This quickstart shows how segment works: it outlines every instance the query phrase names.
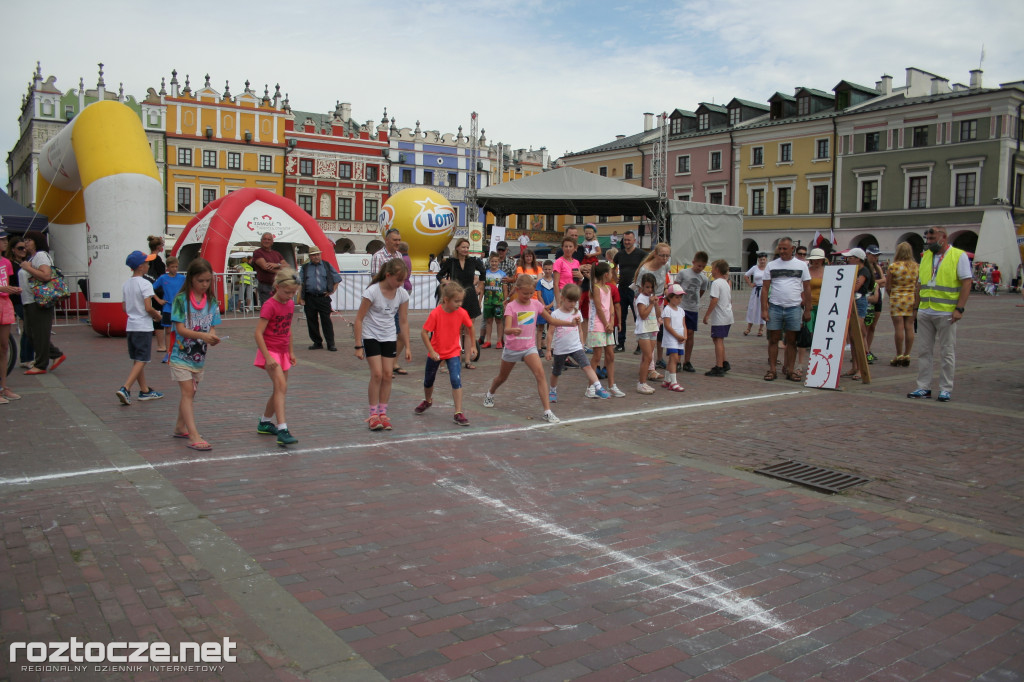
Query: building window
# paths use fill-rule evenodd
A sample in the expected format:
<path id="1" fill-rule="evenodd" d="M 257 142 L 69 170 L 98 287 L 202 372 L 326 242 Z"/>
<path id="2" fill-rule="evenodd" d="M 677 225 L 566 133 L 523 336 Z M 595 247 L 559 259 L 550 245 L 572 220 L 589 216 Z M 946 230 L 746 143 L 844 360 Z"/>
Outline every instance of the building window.
<path id="1" fill-rule="evenodd" d="M 203 150 L 203 167 L 210 168 L 216 168 L 217 164 L 217 152 L 213 150 Z"/>
<path id="2" fill-rule="evenodd" d="M 913 128 L 913 147 L 924 147 L 928 145 L 928 126 L 918 126 Z"/>
<path id="3" fill-rule="evenodd" d="M 798 99 L 798 115 L 806 115 L 810 113 L 810 96 L 804 96 L 799 98 Z"/>
<path id="4" fill-rule="evenodd" d="M 765 210 L 764 197 L 765 189 L 753 189 L 751 192 L 751 215 L 764 215 Z"/>
<path id="5" fill-rule="evenodd" d="M 863 181 L 861 189 L 861 211 L 878 211 L 878 180 Z"/>
<path id="6" fill-rule="evenodd" d="M 977 134 L 978 122 L 976 118 L 972 120 L 960 121 L 960 130 L 959 141 L 972 141 L 977 139 Z"/>
<path id="7" fill-rule="evenodd" d="M 259 155 L 259 170 L 262 172 L 273 172 L 273 157 L 269 155 Z"/>
<path id="8" fill-rule="evenodd" d="M 546 215 L 545 222 L 545 229 L 548 231 L 554 231 L 556 228 L 556 215 L 548 214 L 550 215 Z"/>
<path id="9" fill-rule="evenodd" d="M 702 113 L 698 115 L 698 130 L 707 130 L 710 126 L 710 119 L 708 113 Z"/>
<path id="10" fill-rule="evenodd" d="M 709 162 L 709 170 L 714 171 L 721 170 L 721 166 L 722 154 L 720 151 L 714 151 L 710 153 Z"/>
<path id="11" fill-rule="evenodd" d="M 367 166 L 365 172 L 366 176 L 366 180 L 370 182 L 377 182 L 379 177 L 379 168 L 376 166 Z"/>
<path id="12" fill-rule="evenodd" d="M 348 197 L 341 197 L 337 199 L 337 220 L 342 221 L 352 221 L 352 199 Z"/>
<path id="13" fill-rule="evenodd" d="M 576 215 L 575 218 L 575 224 L 580 225 L 584 223 L 584 216 L 582 215 Z"/>
<path id="14" fill-rule="evenodd" d="M 792 189 L 788 187 L 782 187 L 778 189 L 777 215 L 787 215 L 792 213 Z"/>
<path id="15" fill-rule="evenodd" d="M 813 196 L 812 207 L 813 213 L 819 214 L 828 213 L 829 207 L 829 187 L 826 185 L 815 185 L 813 188 Z"/>
<path id="16" fill-rule="evenodd" d="M 364 199 L 364 221 L 376 222 L 378 218 L 379 202 L 377 199 Z"/>
<path id="17" fill-rule="evenodd" d="M 763 147 L 752 147 L 751 166 L 763 166 L 764 161 L 763 158 L 763 154 L 764 150 Z"/>
<path id="18" fill-rule="evenodd" d="M 176 191 L 177 199 L 177 212 L 192 212 L 192 189 L 188 187 L 178 187 Z"/>
<path id="19" fill-rule="evenodd" d="M 311 216 L 313 215 L 313 197 L 310 195 L 299 195 L 297 198 L 297 203 L 301 209 Z"/>
<path id="20" fill-rule="evenodd" d="M 786 143 L 779 144 L 779 163 L 788 163 L 792 162 L 792 143 Z"/>
<path id="21" fill-rule="evenodd" d="M 227 168 L 230 170 L 241 170 L 241 153 L 237 152 L 228 152 L 227 157 Z"/>
<path id="22" fill-rule="evenodd" d="M 711 192 L 709 195 L 709 199 L 708 203 L 712 204 L 723 205 L 723 192 Z"/>
<path id="23" fill-rule="evenodd" d="M 688 194 L 680 194 L 678 195 L 677 196 L 677 200 L 682 201 L 690 201 L 690 195 Z"/>
<path id="24" fill-rule="evenodd" d="M 413 173 L 412 169 L 401 169 L 401 182 L 407 184 L 413 184 Z"/>
<path id="25" fill-rule="evenodd" d="M 192 164 L 192 148 L 178 148 L 178 165 L 191 166 Z"/>
<path id="26" fill-rule="evenodd" d="M 604 215 L 600 215 L 599 217 L 598 215 L 598 223 L 607 223 L 608 219 L 608 217 Z"/>
<path id="27" fill-rule="evenodd" d="M 313 170 L 314 165 L 312 159 L 300 159 L 299 163 L 299 167 L 300 175 L 307 176 L 312 176 Z"/>
<path id="28" fill-rule="evenodd" d="M 629 163 L 624 165 L 624 179 L 628 180 L 633 178 L 633 169 L 634 167 L 632 163 Z"/>
<path id="29" fill-rule="evenodd" d="M 690 173 L 690 157 L 691 156 L 687 155 L 677 157 L 677 173 L 681 174 Z"/>
<path id="30" fill-rule="evenodd" d="M 671 120 L 670 127 L 670 134 L 680 134 L 682 131 L 682 118 L 676 118 Z"/>
<path id="31" fill-rule="evenodd" d="M 972 206 L 976 204 L 976 190 L 977 176 L 975 172 L 969 173 L 960 173 L 956 174 L 955 206 Z"/>
<path id="32" fill-rule="evenodd" d="M 741 111 L 740 107 L 735 107 L 729 110 L 729 122 L 730 126 L 735 126 L 741 122 Z"/>
<path id="33" fill-rule="evenodd" d="M 608 173 L 608 169 L 606 166 L 603 166 L 599 167 L 599 175 L 603 177 L 607 177 Z"/>
<path id="34" fill-rule="evenodd" d="M 202 205 L 204 208 L 211 203 L 217 199 L 217 190 L 209 188 L 202 188 Z"/>
<path id="35" fill-rule="evenodd" d="M 430 186 L 434 186 L 434 172 L 431 170 L 423 170 L 423 185 Z"/>
<path id="36" fill-rule="evenodd" d="M 447 185 L 450 187 L 458 187 L 458 172 L 447 172 Z"/>
<path id="37" fill-rule="evenodd" d="M 352 165 L 349 163 L 339 163 L 338 172 L 338 177 L 341 179 L 352 179 Z"/>
<path id="38" fill-rule="evenodd" d="M 820 160 L 829 158 L 829 140 L 826 138 L 816 140 L 816 156 L 815 158 Z"/>
<path id="39" fill-rule="evenodd" d="M 880 132 L 874 132 L 865 134 L 865 152 L 875 152 L 879 151 L 880 141 Z"/>
<path id="40" fill-rule="evenodd" d="M 927 176 L 915 176 L 909 178 L 908 208 L 927 208 L 927 196 L 928 180 Z"/>

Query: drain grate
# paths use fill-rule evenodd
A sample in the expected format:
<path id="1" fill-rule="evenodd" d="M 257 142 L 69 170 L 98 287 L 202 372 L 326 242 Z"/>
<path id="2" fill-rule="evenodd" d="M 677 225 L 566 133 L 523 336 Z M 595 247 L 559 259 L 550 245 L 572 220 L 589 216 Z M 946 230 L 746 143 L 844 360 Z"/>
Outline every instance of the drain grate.
<path id="1" fill-rule="evenodd" d="M 837 493 L 854 486 L 863 484 L 872 481 L 869 479 L 818 466 L 803 463 L 791 460 L 786 460 L 754 471 L 756 473 L 796 483 L 816 489 L 828 492 Z"/>

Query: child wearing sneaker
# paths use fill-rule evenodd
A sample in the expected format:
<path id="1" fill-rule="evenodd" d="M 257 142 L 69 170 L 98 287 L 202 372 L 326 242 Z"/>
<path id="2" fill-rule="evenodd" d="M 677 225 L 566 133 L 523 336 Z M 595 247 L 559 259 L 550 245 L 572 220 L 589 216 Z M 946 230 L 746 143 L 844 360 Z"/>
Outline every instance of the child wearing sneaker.
<path id="1" fill-rule="evenodd" d="M 441 286 L 440 294 L 441 302 L 429 315 L 421 330 L 421 338 L 427 350 L 427 358 L 424 379 L 424 399 L 414 410 L 414 414 L 423 414 L 432 404 L 433 387 L 438 370 L 443 362 L 447 367 L 453 396 L 455 413 L 453 417 L 454 423 L 463 426 L 469 426 L 469 421 L 462 409 L 461 356 L 460 336 L 464 327 L 470 331 L 468 338 L 473 339 L 474 346 L 471 357 L 477 353 L 471 319 L 465 309 L 461 307 L 465 296 L 465 290 L 458 282 L 447 282 Z"/>
<path id="2" fill-rule="evenodd" d="M 587 361 L 577 326 L 564 326 L 553 330 L 552 338 L 546 353 L 547 361 L 553 361 L 552 365 L 548 397 L 550 403 L 557 402 L 557 386 L 559 377 L 564 370 L 567 358 L 572 357 L 583 369 L 589 383 L 584 395 L 588 398 L 608 399 L 612 394 L 603 388 L 595 370 Z M 559 307 L 551 313 L 552 318 L 576 325 L 581 318 L 577 305 L 581 297 L 580 288 L 574 284 L 569 284 L 561 292 Z"/>
<path id="3" fill-rule="evenodd" d="M 368 425 L 371 431 L 392 430 L 392 425 L 386 413 L 391 392 L 393 371 L 397 355 L 397 344 L 398 338 L 395 327 L 395 315 L 398 314 L 406 362 L 411 362 L 412 358 L 409 340 L 408 312 L 409 294 L 403 286 L 408 271 L 402 259 L 395 258 L 386 262 L 373 278 L 364 291 L 354 325 L 354 333 L 358 343 L 355 347 L 355 357 L 361 360 L 365 358 L 371 371 L 368 387 L 369 412 Z"/>
<path id="4" fill-rule="evenodd" d="M 555 296 L 553 270 L 553 261 L 549 260 L 545 260 L 542 267 L 542 277 L 538 279 L 535 289 L 539 296 L 540 301 L 542 302 L 549 313 L 553 311 L 555 307 Z M 542 337 L 545 331 L 546 323 L 541 317 L 537 324 L 537 346 L 542 350 L 545 346 Z M 550 345 L 550 341 L 545 345 Z"/>
<path id="5" fill-rule="evenodd" d="M 611 265 L 607 262 L 599 262 L 592 267 L 588 342 L 593 350 L 591 365 L 596 373 L 601 366 L 602 357 L 604 362 L 603 376 L 608 380 L 608 392 L 617 399 L 626 396 L 617 386 L 615 380 L 614 348 L 616 344 L 612 278 Z"/>
<path id="6" fill-rule="evenodd" d="M 704 316 L 704 323 L 711 325 L 711 337 L 714 343 L 716 363 L 715 367 L 705 373 L 706 376 L 723 377 L 730 367 L 726 357 L 724 341 L 728 336 L 731 325 L 734 321 L 731 302 L 731 286 L 728 278 L 729 268 L 727 261 L 721 259 L 714 262 L 711 267 L 713 279 L 710 289 L 710 301 L 709 306 Z"/>
<path id="7" fill-rule="evenodd" d="M 666 353 L 667 365 L 665 380 L 662 387 L 674 392 L 682 392 L 686 390 L 677 382 L 677 369 L 680 364 L 679 360 L 685 354 L 685 344 L 687 333 L 685 323 L 685 312 L 681 306 L 681 302 L 684 294 L 683 288 L 677 284 L 671 284 L 665 288 L 665 306 L 662 312 L 664 328 L 662 345 Z"/>
<path id="8" fill-rule="evenodd" d="M 638 373 L 637 393 L 649 395 L 655 393 L 655 389 L 646 383 L 650 375 L 649 367 L 655 351 L 661 311 L 659 301 L 655 294 L 657 280 L 654 274 L 648 272 L 641 275 L 639 290 L 634 300 L 634 312 L 635 324 L 634 333 L 641 352 L 641 358 Z"/>
<path id="9" fill-rule="evenodd" d="M 499 350 L 503 347 L 501 342 L 504 326 L 504 315 L 503 308 L 506 297 L 504 279 L 514 273 L 506 274 L 500 267 L 500 257 L 495 251 L 489 254 L 488 267 L 484 274 L 483 325 L 484 329 L 480 337 L 485 339 L 480 345 L 481 348 L 491 348 L 491 341 L 492 321 L 494 326 L 497 340 L 496 346 Z"/>
<path id="10" fill-rule="evenodd" d="M 199 434 L 194 415 L 194 402 L 199 382 L 203 379 L 207 347 L 216 345 L 221 341 L 213 328 L 221 323 L 218 303 L 211 289 L 213 281 L 213 270 L 209 262 L 201 258 L 195 258 L 189 264 L 182 289 L 172 302 L 171 320 L 174 325 L 176 338 L 169 363 L 172 379 L 178 383 L 181 394 L 177 419 L 173 436 L 177 438 L 186 438 L 190 441 L 187 448 L 206 452 L 213 447 Z"/>
<path id="11" fill-rule="evenodd" d="M 295 271 L 286 266 L 275 273 L 271 297 L 263 304 L 254 334 L 257 348 L 254 366 L 265 369 L 272 383 L 273 390 L 257 426 L 257 434 L 276 435 L 278 445 L 283 447 L 299 441 L 290 433 L 286 420 L 285 408 L 289 369 L 296 363 L 292 340 L 291 326 L 295 307 L 294 298 L 300 287 Z M 276 415 L 276 427 L 273 419 Z"/>
<path id="12" fill-rule="evenodd" d="M 507 379 L 517 362 L 522 360 L 533 373 L 537 382 L 537 388 L 544 411 L 542 419 L 550 423 L 556 423 L 560 421 L 550 409 L 547 384 L 536 344 L 536 326 L 538 319 L 545 319 L 550 329 L 553 327 L 578 326 L 576 321 L 569 322 L 553 318 L 547 311 L 542 303 L 532 297 L 535 285 L 532 276 L 522 275 L 515 281 L 514 298 L 505 307 L 505 343 L 498 375 L 493 379 L 484 399 L 484 406 L 490 408 L 494 407 L 494 393 Z"/>
<path id="13" fill-rule="evenodd" d="M 144 276 L 149 271 L 149 261 L 155 259 L 155 254 L 145 254 L 140 251 L 134 251 L 126 258 L 126 265 L 132 269 L 132 277 L 122 285 L 123 307 L 128 317 L 126 330 L 128 353 L 133 363 L 127 379 L 115 394 L 119 401 L 124 405 L 131 405 L 130 391 L 133 384 L 138 383 L 139 389 L 138 400 L 144 401 L 162 398 L 163 394 L 150 388 L 146 380 L 144 372 L 145 366 L 150 362 L 152 349 L 153 320 L 159 322 L 161 318 L 160 312 L 152 307 L 151 299 L 154 295 L 153 287 Z"/>

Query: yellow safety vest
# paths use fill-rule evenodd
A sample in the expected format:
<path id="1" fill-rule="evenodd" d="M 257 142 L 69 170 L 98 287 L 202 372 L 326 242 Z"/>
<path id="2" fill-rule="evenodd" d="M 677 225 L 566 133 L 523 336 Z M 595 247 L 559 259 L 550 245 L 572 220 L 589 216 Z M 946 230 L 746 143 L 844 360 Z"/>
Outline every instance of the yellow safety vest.
<path id="1" fill-rule="evenodd" d="M 931 285 L 934 254 L 927 250 L 923 254 L 919 269 L 920 293 L 920 308 L 934 310 L 946 313 L 952 313 L 956 306 L 959 296 L 961 284 L 957 276 L 957 267 L 960 257 L 964 252 L 951 246 L 944 255 L 935 275 L 933 284 Z"/>

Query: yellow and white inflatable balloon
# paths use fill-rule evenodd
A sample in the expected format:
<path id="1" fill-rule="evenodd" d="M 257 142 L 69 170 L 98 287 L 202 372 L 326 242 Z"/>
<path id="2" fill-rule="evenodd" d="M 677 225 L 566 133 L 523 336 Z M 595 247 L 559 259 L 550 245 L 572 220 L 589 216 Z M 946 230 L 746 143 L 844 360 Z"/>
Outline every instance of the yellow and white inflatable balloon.
<path id="1" fill-rule="evenodd" d="M 405 189 L 391 196 L 384 205 L 379 215 L 379 221 L 382 236 L 390 228 L 398 229 L 402 239 L 409 244 L 409 253 L 414 270 L 428 270 L 429 254 L 439 255 L 451 240 L 457 223 L 456 212 L 447 199 L 437 192 L 424 187 L 414 187 Z"/>

